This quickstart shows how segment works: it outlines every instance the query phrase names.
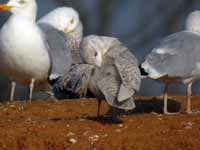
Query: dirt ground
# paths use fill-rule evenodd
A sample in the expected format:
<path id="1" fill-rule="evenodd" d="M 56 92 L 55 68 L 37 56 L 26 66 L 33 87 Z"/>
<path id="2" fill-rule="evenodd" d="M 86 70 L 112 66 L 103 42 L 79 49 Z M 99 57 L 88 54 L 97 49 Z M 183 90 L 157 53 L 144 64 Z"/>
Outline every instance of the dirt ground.
<path id="1" fill-rule="evenodd" d="M 108 109 L 107 103 L 103 103 L 101 111 L 102 117 L 98 119 L 96 117 L 97 101 L 94 99 L 72 100 L 65 100 L 57 102 L 53 100 L 35 100 L 31 103 L 25 102 L 4 103 L 0 105 L 0 150 L 53 150 L 103 150 L 200 150 L 200 114 L 188 115 L 184 113 L 186 104 L 186 100 L 185 97 L 170 97 L 169 109 L 172 111 L 181 111 L 181 114 L 168 116 L 161 113 L 163 103 L 161 98 L 142 98 L 138 97 L 136 103 L 137 109 L 132 112 L 121 113 L 121 122 L 112 122 L 106 116 Z M 193 97 L 192 104 L 194 109 L 200 109 L 200 97 Z"/>

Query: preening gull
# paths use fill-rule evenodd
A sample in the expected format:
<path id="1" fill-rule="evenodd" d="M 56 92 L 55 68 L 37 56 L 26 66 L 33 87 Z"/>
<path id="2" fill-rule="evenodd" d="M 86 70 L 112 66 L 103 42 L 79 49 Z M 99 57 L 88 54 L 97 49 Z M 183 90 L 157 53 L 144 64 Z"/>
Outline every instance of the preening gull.
<path id="1" fill-rule="evenodd" d="M 72 58 L 73 64 L 83 63 L 82 62 L 82 58 L 81 60 L 79 46 L 82 39 L 83 33 L 83 28 L 82 23 L 80 20 L 78 12 L 74 9 L 69 7 L 61 7 L 59 8 L 58 8 L 45 15 L 45 16 L 38 20 L 38 23 L 39 25 L 46 24 L 49 26 L 51 26 L 61 31 L 65 34 L 66 45 L 71 48 Z"/>
<path id="2" fill-rule="evenodd" d="M 88 87 L 91 92 L 98 98 L 98 115 L 99 117 L 100 110 L 101 100 L 105 98 L 110 106 L 116 108 L 127 110 L 135 109 L 135 104 L 133 100 L 133 96 L 140 88 L 141 81 L 141 77 L 140 72 L 138 66 L 138 60 L 118 39 L 110 37 L 102 36 L 91 35 L 84 38 L 81 44 L 81 55 L 86 63 L 90 64 L 95 66 L 95 69 L 93 69 Z"/>
<path id="3" fill-rule="evenodd" d="M 81 61 L 79 51 L 79 45 L 82 38 L 82 24 L 79 18 L 79 16 L 78 12 L 74 9 L 70 7 L 59 7 L 44 16 L 40 19 L 37 22 L 39 26 L 45 34 L 47 36 L 45 36 L 49 44 L 50 48 L 49 53 L 52 61 L 51 64 L 51 70 L 50 74 L 49 79 L 53 85 L 58 86 L 55 84 L 59 83 L 60 78 L 64 75 L 68 73 L 70 68 L 72 64 L 76 64 L 78 62 L 76 61 Z M 64 35 L 64 39 L 54 35 L 56 35 L 56 30 L 60 32 L 59 35 L 62 34 Z"/>
<path id="4" fill-rule="evenodd" d="M 12 14 L 2 28 L 0 32 L 0 55 L 3 65 L 7 67 L 4 71 L 3 69 L 2 72 L 12 78 L 13 80 L 25 85 L 30 84 L 30 89 L 29 100 L 32 100 L 32 95 L 33 89 L 35 84 L 37 90 L 50 91 L 50 86 L 48 82 L 48 78 L 55 78 L 63 73 L 63 69 L 67 71 L 69 68 L 71 61 L 71 57 L 69 49 L 66 45 L 64 34 L 60 32 L 61 28 L 57 29 L 50 26 L 44 24 L 39 27 L 35 22 L 37 10 L 37 5 L 35 0 L 25 0 L 21 1 L 17 0 L 11 0 L 6 4 L 0 4 L 0 10 L 10 10 Z M 59 27 L 63 27 L 63 31 L 70 32 L 71 28 L 68 19 L 65 24 L 63 24 Z M 15 85 L 16 84 L 12 84 L 11 96 L 11 100 L 13 100 Z M 65 62 L 65 66 L 62 66 L 62 62 Z M 67 61 L 63 61 L 65 57 Z M 60 67 L 61 69 L 57 69 Z"/>
<path id="5" fill-rule="evenodd" d="M 82 39 L 83 33 L 83 27 L 81 22 L 79 16 L 78 12 L 72 8 L 66 7 L 62 7 L 52 11 L 40 19 L 39 18 L 38 25 L 40 26 L 44 26 L 45 24 L 49 26 L 53 26 L 54 28 L 59 29 L 65 34 L 66 47 L 70 48 L 71 50 L 72 60 L 72 64 L 69 71 L 63 70 L 64 76 L 59 76 L 52 84 L 54 93 L 56 97 L 57 98 L 62 99 L 60 98 L 72 97 L 69 95 L 76 94 L 75 96 L 80 95 L 85 95 L 82 90 L 86 91 L 84 93 L 86 93 L 87 88 L 83 89 L 84 85 L 86 85 L 87 81 L 86 79 L 89 74 L 90 76 L 91 65 L 85 64 L 81 64 L 84 62 L 83 61 L 80 55 L 80 43 Z M 66 25 L 67 23 L 68 22 L 73 25 L 67 25 L 72 27 L 69 28 L 63 28 L 62 24 Z M 56 58 L 60 59 L 59 57 L 54 56 L 55 60 Z M 67 64 L 63 62 L 63 66 Z M 72 91 L 72 87 L 74 87 L 73 89 L 73 93 L 71 93 Z M 59 69 L 59 65 L 58 67 L 54 67 L 58 69 Z M 77 87 L 74 85 L 78 83 Z M 82 81 L 81 83 L 79 82 Z"/>
<path id="6" fill-rule="evenodd" d="M 192 113 L 191 108 L 192 84 L 196 80 L 200 78 L 200 20 L 200 11 L 196 11 L 189 14 L 186 23 L 186 30 L 171 35 L 163 39 L 158 46 L 156 46 L 146 58 L 142 66 L 148 74 L 149 77 L 153 79 L 160 80 L 165 83 L 164 96 L 164 109 L 163 107 L 164 114 L 174 114 L 168 112 L 167 108 L 168 90 L 168 84 L 173 83 L 182 83 L 187 84 L 188 89 L 187 92 L 187 113 Z"/>

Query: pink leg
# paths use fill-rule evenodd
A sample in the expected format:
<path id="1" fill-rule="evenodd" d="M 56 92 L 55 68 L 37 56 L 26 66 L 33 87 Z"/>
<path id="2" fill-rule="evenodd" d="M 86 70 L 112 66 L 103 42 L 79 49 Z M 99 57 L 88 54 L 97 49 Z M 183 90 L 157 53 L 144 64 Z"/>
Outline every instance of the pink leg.
<path id="1" fill-rule="evenodd" d="M 167 108 L 168 98 L 168 84 L 165 84 L 164 91 L 164 107 L 163 112 L 164 110 L 164 114 L 168 114 L 169 113 Z"/>
<path id="2" fill-rule="evenodd" d="M 187 111 L 186 111 L 188 114 L 192 114 L 191 106 L 191 102 L 192 90 L 192 82 L 188 84 L 187 89 Z"/>
<path id="3" fill-rule="evenodd" d="M 164 106 L 163 110 L 164 114 L 169 115 L 180 114 L 178 113 L 172 113 L 168 112 L 168 107 L 167 109 L 168 103 L 168 85 L 166 82 L 164 90 Z"/>
<path id="4" fill-rule="evenodd" d="M 199 111 L 195 112 L 193 112 L 191 108 L 191 104 L 192 90 L 192 85 L 193 83 L 192 82 L 188 84 L 187 93 L 187 108 L 186 113 L 189 114 L 199 114 L 200 112 Z"/>
<path id="5" fill-rule="evenodd" d="M 35 79 L 31 79 L 31 82 L 29 86 L 30 86 L 29 89 L 30 90 L 29 95 L 29 101 L 30 103 L 32 99 L 33 91 L 34 87 Z"/>
<path id="6" fill-rule="evenodd" d="M 11 86 L 10 99 L 10 100 L 12 103 L 14 99 L 14 95 L 16 86 L 16 82 L 14 81 L 12 81 Z"/>

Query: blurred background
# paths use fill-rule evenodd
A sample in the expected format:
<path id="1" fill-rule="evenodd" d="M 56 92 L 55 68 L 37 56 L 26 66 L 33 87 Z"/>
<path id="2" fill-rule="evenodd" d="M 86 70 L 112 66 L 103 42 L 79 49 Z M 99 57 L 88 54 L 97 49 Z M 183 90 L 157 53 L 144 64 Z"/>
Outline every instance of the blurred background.
<path id="1" fill-rule="evenodd" d="M 112 36 L 119 38 L 138 58 L 141 63 L 145 57 L 158 42 L 160 40 L 164 37 L 172 33 L 184 30 L 185 26 L 185 20 L 187 16 L 191 11 L 200 9 L 200 0 L 175 0 L 171 1 L 161 0 L 115 0 L 38 0 L 39 9 L 38 10 L 38 18 L 42 16 L 46 13 L 59 6 L 69 6 L 75 8 L 79 13 L 82 21 L 84 25 L 84 35 L 93 34 Z M 163 90 L 163 85 L 155 81 L 149 79 L 145 79 L 142 84 L 141 92 L 138 94 L 147 96 L 152 95 L 160 95 Z M 0 99 L 8 99 L 9 95 L 10 85 L 9 78 L 2 76 L 0 78 Z M 170 85 L 170 93 L 180 95 L 185 94 L 187 88 L 183 85 Z M 27 94 L 27 89 L 20 86 L 18 86 L 16 96 L 18 99 L 22 99 L 26 98 Z M 0 27 L 1 27 L 9 15 L 8 13 L 0 13 Z M 193 90 L 195 94 L 200 94 L 200 82 L 193 85 Z M 0 0 L 1 3 L 5 3 L 7 0 Z M 34 95 L 38 98 L 38 93 Z"/>

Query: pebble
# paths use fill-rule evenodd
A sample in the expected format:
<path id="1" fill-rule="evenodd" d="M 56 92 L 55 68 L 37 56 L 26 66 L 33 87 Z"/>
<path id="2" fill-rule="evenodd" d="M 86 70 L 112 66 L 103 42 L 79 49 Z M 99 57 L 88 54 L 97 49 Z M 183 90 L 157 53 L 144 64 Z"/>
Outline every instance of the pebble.
<path id="1" fill-rule="evenodd" d="M 73 144 L 77 143 L 77 140 L 73 138 L 71 138 L 67 141 L 69 141 L 69 143 Z"/>
<path id="2" fill-rule="evenodd" d="M 188 122 L 185 127 L 185 129 L 192 129 L 193 123 L 192 122 Z"/>
<path id="3" fill-rule="evenodd" d="M 86 120 L 84 118 L 80 118 L 79 121 L 82 122 Z"/>
<path id="4" fill-rule="evenodd" d="M 122 128 L 123 126 L 123 124 L 119 124 L 118 126 Z"/>
<path id="5" fill-rule="evenodd" d="M 87 136 L 90 132 L 89 131 L 85 131 L 83 134 L 83 136 Z"/>
<path id="6" fill-rule="evenodd" d="M 89 140 L 93 142 L 95 142 L 99 140 L 99 135 L 93 135 L 89 137 Z"/>

